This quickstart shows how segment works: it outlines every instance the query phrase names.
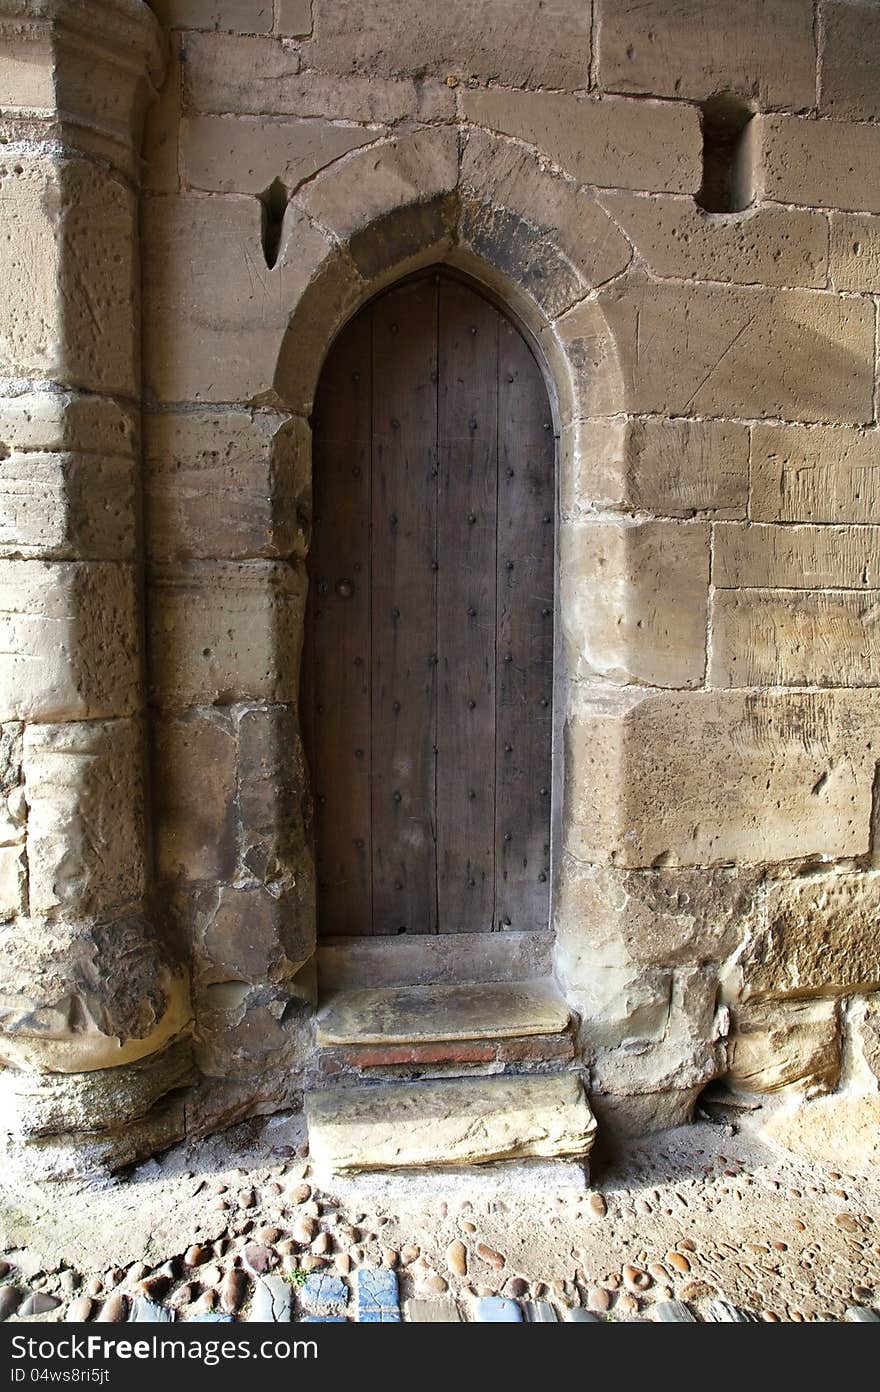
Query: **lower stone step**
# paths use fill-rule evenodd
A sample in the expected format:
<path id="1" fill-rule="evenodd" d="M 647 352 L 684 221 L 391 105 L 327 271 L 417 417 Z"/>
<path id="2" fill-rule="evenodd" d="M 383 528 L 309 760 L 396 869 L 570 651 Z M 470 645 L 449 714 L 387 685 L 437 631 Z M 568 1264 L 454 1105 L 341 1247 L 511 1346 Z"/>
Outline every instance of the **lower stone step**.
<path id="1" fill-rule="evenodd" d="M 418 1046 L 438 1042 L 492 1040 L 559 1034 L 569 1025 L 569 1010 L 550 980 L 541 979 L 534 981 L 506 983 L 416 985 L 362 989 L 335 993 L 322 1003 L 317 1015 L 317 1042 L 319 1046 Z"/>
<path id="2" fill-rule="evenodd" d="M 305 1101 L 312 1164 L 326 1172 L 476 1165 L 502 1160 L 525 1158 L 586 1157 L 594 1141 L 596 1125 L 580 1079 L 573 1073 L 559 1075 L 483 1077 L 382 1086 L 324 1090 L 307 1094 Z"/>

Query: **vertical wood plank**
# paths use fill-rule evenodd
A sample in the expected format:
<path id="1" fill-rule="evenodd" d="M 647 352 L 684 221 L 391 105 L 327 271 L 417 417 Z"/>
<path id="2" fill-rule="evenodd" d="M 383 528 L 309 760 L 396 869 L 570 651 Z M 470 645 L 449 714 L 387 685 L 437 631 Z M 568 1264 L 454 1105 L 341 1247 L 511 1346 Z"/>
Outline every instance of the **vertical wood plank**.
<path id="1" fill-rule="evenodd" d="M 371 487 L 371 334 L 369 318 L 361 315 L 346 328 L 331 353 L 316 395 L 313 455 L 313 542 L 309 560 L 310 588 L 307 627 L 308 654 L 305 699 L 311 698 L 311 714 L 304 727 L 312 776 L 319 921 L 319 932 L 326 937 L 367 933 L 371 920 L 370 694 L 370 608 L 371 584 L 368 525 Z"/>
<path id="2" fill-rule="evenodd" d="M 555 446 L 548 397 L 538 366 L 520 333 L 506 320 L 500 328 L 499 376 L 498 639 L 496 746 L 497 770 L 496 865 L 496 926 L 518 930 L 545 929 L 549 918 L 554 576 Z"/>
<path id="3" fill-rule="evenodd" d="M 444 278 L 439 289 L 439 457 L 437 630 L 438 634 L 437 763 L 438 920 L 443 933 L 490 931 L 493 920 L 495 885 L 495 756 L 496 528 L 499 314 L 489 303 L 461 282 Z"/>
<path id="4" fill-rule="evenodd" d="M 373 310 L 373 483 L 372 512 L 373 620 L 372 719 L 373 933 L 386 934 L 436 932 L 436 836 L 434 798 L 434 758 L 436 706 L 436 621 L 437 373 L 436 348 L 437 284 L 434 277 L 404 284 L 378 301 Z"/>

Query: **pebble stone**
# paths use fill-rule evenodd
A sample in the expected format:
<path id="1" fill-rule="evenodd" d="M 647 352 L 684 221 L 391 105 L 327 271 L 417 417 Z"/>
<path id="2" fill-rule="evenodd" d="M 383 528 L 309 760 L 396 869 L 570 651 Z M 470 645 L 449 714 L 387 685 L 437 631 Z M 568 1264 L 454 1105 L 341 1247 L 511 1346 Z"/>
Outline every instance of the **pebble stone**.
<path id="1" fill-rule="evenodd" d="M 686 1274 L 690 1272 L 691 1268 L 690 1262 L 686 1256 L 676 1251 L 669 1251 L 665 1259 L 669 1266 L 681 1274 Z"/>
<path id="2" fill-rule="evenodd" d="M 607 1213 L 607 1203 L 603 1194 L 597 1191 L 593 1191 L 589 1196 L 588 1203 L 589 1210 L 595 1215 L 599 1217 L 604 1217 Z"/>
<path id="3" fill-rule="evenodd" d="M 221 1308 L 225 1313 L 234 1313 L 243 1302 L 247 1291 L 247 1278 L 244 1272 L 237 1270 L 231 1270 L 223 1279 L 219 1287 L 219 1297 Z"/>
<path id="4" fill-rule="evenodd" d="M 484 1242 L 478 1242 L 475 1249 L 478 1257 L 496 1270 L 500 1270 L 504 1267 L 506 1260 L 504 1255 Z"/>
<path id="5" fill-rule="evenodd" d="M 128 1307 L 128 1300 L 124 1293 L 113 1291 L 104 1302 L 96 1318 L 97 1322 L 123 1322 L 127 1319 Z"/>
<path id="6" fill-rule="evenodd" d="M 17 1312 L 18 1316 L 23 1318 L 50 1312 L 60 1306 L 61 1302 L 58 1298 L 42 1291 L 32 1291 L 19 1306 Z"/>
<path id="7" fill-rule="evenodd" d="M 611 1303 L 611 1295 L 607 1290 L 597 1287 L 592 1287 L 588 1292 L 587 1298 L 588 1304 L 588 1308 L 597 1313 L 605 1313 L 610 1309 Z"/>
<path id="8" fill-rule="evenodd" d="M 85 1322 L 89 1320 L 94 1307 L 93 1301 L 89 1296 L 81 1295 L 71 1301 L 65 1316 L 66 1322 Z"/>
<path id="9" fill-rule="evenodd" d="M 0 1321 L 4 1321 L 17 1310 L 25 1296 L 25 1292 L 14 1285 L 6 1285 L 0 1289 Z"/>
<path id="10" fill-rule="evenodd" d="M 456 1276 L 462 1278 L 466 1277 L 468 1268 L 468 1251 L 466 1245 L 460 1240 L 456 1238 L 448 1247 L 446 1251 L 446 1259 L 449 1270 Z"/>

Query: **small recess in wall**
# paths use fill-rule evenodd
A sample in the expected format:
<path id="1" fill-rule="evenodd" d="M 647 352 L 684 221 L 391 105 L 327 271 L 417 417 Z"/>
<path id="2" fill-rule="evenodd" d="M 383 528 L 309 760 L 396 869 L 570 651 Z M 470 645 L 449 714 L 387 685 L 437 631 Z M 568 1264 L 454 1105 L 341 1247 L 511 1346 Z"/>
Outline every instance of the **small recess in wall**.
<path id="1" fill-rule="evenodd" d="M 274 268 L 278 257 L 284 216 L 288 201 L 288 191 L 280 178 L 276 178 L 260 196 L 262 211 L 261 240 L 266 265 L 270 269 Z"/>
<path id="2" fill-rule="evenodd" d="M 711 213 L 729 213 L 743 211 L 754 199 L 754 154 L 749 135 L 749 128 L 753 113 L 745 101 L 727 93 L 710 98 L 701 105 L 701 120 L 703 139 L 703 174 L 701 187 L 696 197 L 697 205 Z"/>

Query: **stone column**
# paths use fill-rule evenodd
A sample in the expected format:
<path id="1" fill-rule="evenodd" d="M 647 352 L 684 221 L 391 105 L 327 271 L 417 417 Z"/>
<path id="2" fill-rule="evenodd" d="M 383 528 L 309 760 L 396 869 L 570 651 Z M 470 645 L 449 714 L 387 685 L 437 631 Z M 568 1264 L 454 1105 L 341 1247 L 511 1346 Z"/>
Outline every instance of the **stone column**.
<path id="1" fill-rule="evenodd" d="M 159 26 L 141 0 L 7 0 L 0 22 L 0 80 L 4 94 L 0 154 L 0 241 L 5 283 L 19 290 L 4 297 L 0 317 L 0 913 L 0 1110 L 9 1154 L 33 1173 L 71 1173 L 91 1166 L 123 1164 L 182 1134 L 183 1104 L 167 1097 L 191 1078 L 187 976 L 150 924 L 146 800 L 139 482 L 140 332 L 138 242 L 139 143 L 143 114 L 162 78 L 163 56 Z"/>

